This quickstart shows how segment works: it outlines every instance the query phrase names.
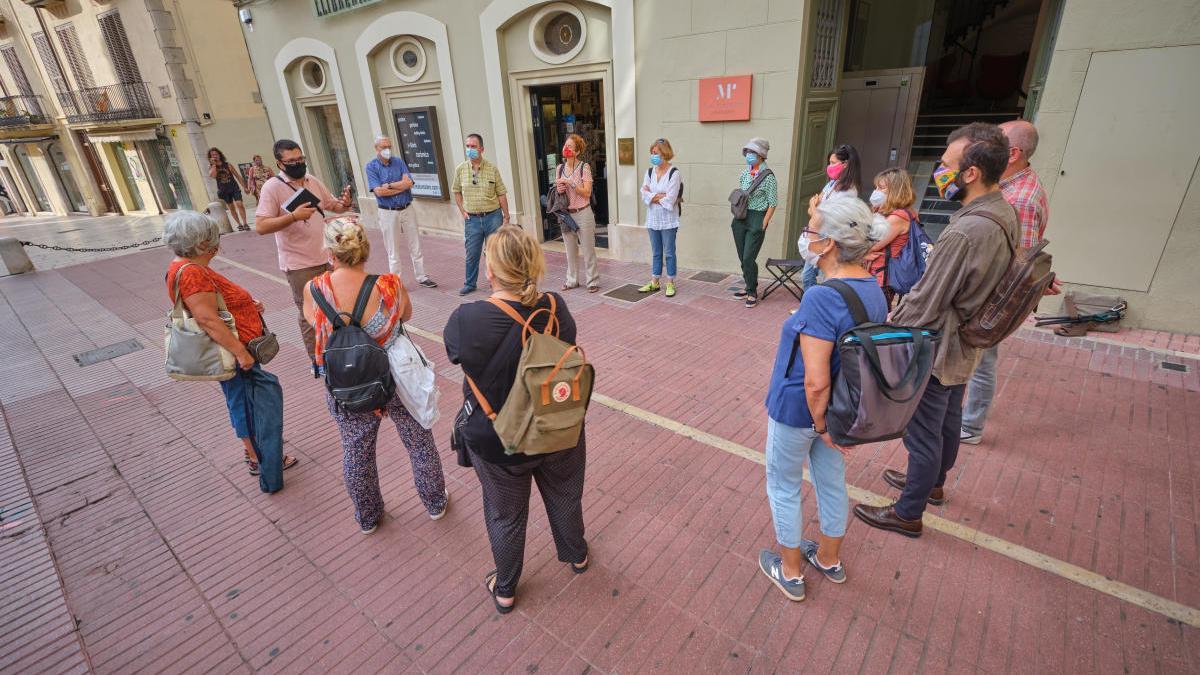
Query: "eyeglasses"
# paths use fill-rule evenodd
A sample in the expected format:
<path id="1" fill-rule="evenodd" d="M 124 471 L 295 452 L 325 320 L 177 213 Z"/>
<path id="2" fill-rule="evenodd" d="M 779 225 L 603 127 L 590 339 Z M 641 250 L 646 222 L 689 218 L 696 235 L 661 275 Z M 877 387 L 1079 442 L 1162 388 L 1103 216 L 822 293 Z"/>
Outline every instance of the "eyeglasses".
<path id="1" fill-rule="evenodd" d="M 282 164 L 287 165 L 295 165 L 303 163 L 306 161 L 306 157 L 302 156 L 301 157 L 287 161 L 281 161 Z"/>

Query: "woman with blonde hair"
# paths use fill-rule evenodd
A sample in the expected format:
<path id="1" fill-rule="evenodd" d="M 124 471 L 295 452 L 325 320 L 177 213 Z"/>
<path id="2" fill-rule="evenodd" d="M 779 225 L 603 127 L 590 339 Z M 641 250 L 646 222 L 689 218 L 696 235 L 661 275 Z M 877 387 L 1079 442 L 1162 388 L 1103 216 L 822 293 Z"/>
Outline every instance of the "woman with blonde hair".
<path id="1" fill-rule="evenodd" d="M 587 290 L 592 293 L 600 291 L 598 267 L 595 245 L 596 224 L 594 213 L 590 205 L 593 187 L 593 180 L 590 166 L 581 159 L 586 150 L 586 141 L 577 134 L 569 134 L 562 148 L 563 163 L 558 165 L 556 172 L 555 188 L 559 193 L 568 195 L 568 212 L 578 228 L 575 232 L 565 230 L 562 232 L 566 251 L 567 266 L 566 279 L 561 290 L 570 290 L 579 286 L 579 261 L 581 251 L 586 277 Z"/>
<path id="2" fill-rule="evenodd" d="M 324 366 L 324 349 L 335 330 L 330 318 L 317 305 L 313 295 L 318 292 L 331 307 L 345 316 L 352 315 L 359 295 L 374 281 L 362 314 L 361 328 L 385 349 L 400 335 L 402 323 L 411 317 L 412 309 L 408 294 L 399 277 L 392 274 L 370 275 L 364 270 L 371 249 L 366 233 L 355 217 L 339 217 L 325 224 L 324 239 L 333 267 L 304 287 L 303 314 L 315 329 L 315 361 Z M 384 510 L 376 460 L 376 443 L 382 417 L 374 412 L 349 412 L 339 407 L 327 392 L 328 407 L 339 429 L 344 452 L 343 461 L 344 482 L 355 508 L 355 516 L 363 534 L 372 534 L 381 522 Z M 432 432 L 419 424 L 404 407 L 398 396 L 394 395 L 386 405 L 386 414 L 391 418 L 410 457 L 415 487 L 431 519 L 437 520 L 445 515 L 449 500 L 440 459 Z"/>
<path id="3" fill-rule="evenodd" d="M 642 293 L 656 292 L 660 287 L 659 281 L 665 262 L 667 280 L 665 295 L 672 298 L 675 294 L 676 258 L 676 237 L 680 224 L 680 200 L 682 189 L 682 178 L 677 167 L 670 165 L 674 155 L 672 147 L 667 139 L 659 138 L 649 147 L 651 168 L 647 171 L 641 187 L 642 200 L 647 207 L 646 228 L 650 238 L 652 253 L 652 280 L 638 289 Z"/>
<path id="4" fill-rule="evenodd" d="M 467 382 L 463 382 L 464 406 L 455 423 L 481 484 L 485 523 L 496 567 L 484 580 L 498 613 L 507 614 L 514 608 L 516 588 L 522 571 L 531 484 L 535 480 L 546 510 L 559 561 L 568 563 L 574 573 L 584 573 L 589 565 L 582 510 L 582 498 L 586 456 L 584 431 L 576 447 L 545 455 L 507 454 L 490 420 L 482 411 Z M 561 296 L 539 291 L 538 284 L 545 272 L 545 261 L 539 244 L 520 227 L 503 226 L 486 241 L 486 275 L 494 292 L 489 300 L 463 304 L 452 313 L 443 334 L 448 358 L 474 381 L 488 401 L 505 401 L 513 385 L 522 349 L 522 327 L 500 306 L 506 306 L 527 320 L 536 312 L 531 326 L 542 331 L 552 319 L 558 323 L 558 338 L 572 345 L 576 340 L 576 325 Z"/>
<path id="5" fill-rule="evenodd" d="M 890 307 L 897 296 L 896 291 L 889 286 L 887 274 L 888 262 L 900 255 L 908 241 L 911 223 L 918 218 L 914 209 L 916 198 L 910 176 L 906 170 L 899 168 L 888 168 L 876 175 L 870 201 L 872 209 L 886 218 L 887 230 L 865 258 L 869 270 L 876 278 L 884 293 Z"/>

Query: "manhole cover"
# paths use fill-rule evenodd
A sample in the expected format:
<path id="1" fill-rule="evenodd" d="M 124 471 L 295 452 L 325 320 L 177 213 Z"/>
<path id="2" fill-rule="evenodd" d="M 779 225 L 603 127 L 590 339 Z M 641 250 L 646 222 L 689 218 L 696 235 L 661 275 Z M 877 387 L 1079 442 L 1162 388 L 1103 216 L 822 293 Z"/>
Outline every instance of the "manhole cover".
<path id="1" fill-rule="evenodd" d="M 692 275 L 689 279 L 702 282 L 711 283 L 719 283 L 729 276 L 728 274 L 724 273 L 709 271 L 701 271 Z"/>
<path id="2" fill-rule="evenodd" d="M 123 356 L 144 349 L 143 345 L 136 339 L 131 339 L 78 354 L 73 356 L 74 360 L 82 367 Z"/>
<path id="3" fill-rule="evenodd" d="M 1164 361 L 1160 363 L 1161 368 L 1173 371 L 1185 373 L 1189 372 L 1189 369 L 1187 365 L 1175 363 L 1167 362 Z"/>
<path id="4" fill-rule="evenodd" d="M 639 286 L 635 284 L 627 284 L 616 288 L 604 294 L 604 296 L 632 303 L 642 300 L 655 294 L 657 292 L 647 293 L 638 293 Z"/>

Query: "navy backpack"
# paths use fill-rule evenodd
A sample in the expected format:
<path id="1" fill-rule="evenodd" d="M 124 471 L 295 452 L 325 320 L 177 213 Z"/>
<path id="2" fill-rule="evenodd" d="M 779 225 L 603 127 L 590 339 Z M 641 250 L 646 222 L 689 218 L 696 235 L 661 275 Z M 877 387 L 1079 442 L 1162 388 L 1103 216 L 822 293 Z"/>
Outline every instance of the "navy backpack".
<path id="1" fill-rule="evenodd" d="M 907 209 L 902 209 L 909 219 L 910 225 L 907 242 L 897 257 L 892 258 L 890 254 L 890 244 L 885 250 L 886 279 L 888 286 L 899 294 L 908 294 L 925 273 L 927 259 L 933 245 L 932 241 L 924 231 L 916 214 Z"/>

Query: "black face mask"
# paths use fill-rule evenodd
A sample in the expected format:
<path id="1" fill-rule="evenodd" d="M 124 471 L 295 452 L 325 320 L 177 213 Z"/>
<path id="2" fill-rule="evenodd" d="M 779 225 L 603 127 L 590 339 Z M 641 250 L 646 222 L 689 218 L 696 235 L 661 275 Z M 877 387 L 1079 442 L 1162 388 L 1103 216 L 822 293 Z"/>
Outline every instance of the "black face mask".
<path id="1" fill-rule="evenodd" d="M 302 179 L 306 175 L 307 167 L 306 162 L 301 162 L 294 164 L 282 164 L 282 170 L 286 175 L 294 180 Z"/>

